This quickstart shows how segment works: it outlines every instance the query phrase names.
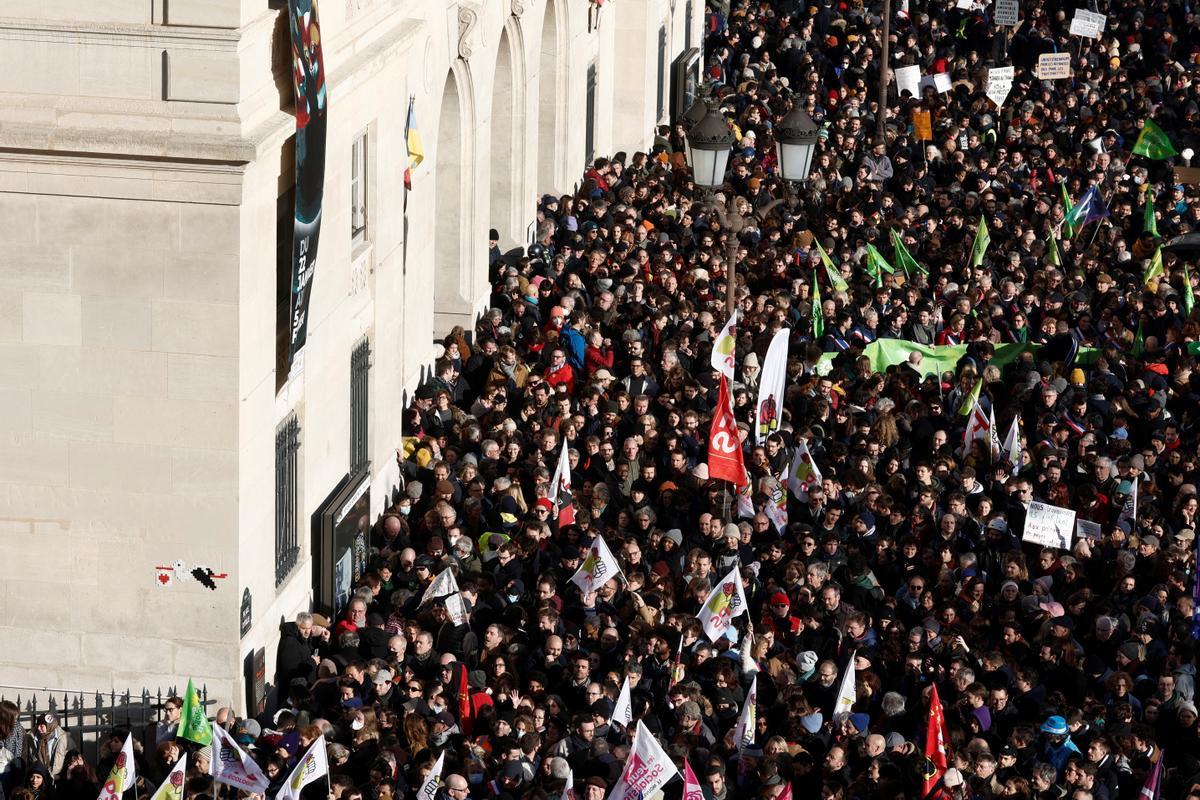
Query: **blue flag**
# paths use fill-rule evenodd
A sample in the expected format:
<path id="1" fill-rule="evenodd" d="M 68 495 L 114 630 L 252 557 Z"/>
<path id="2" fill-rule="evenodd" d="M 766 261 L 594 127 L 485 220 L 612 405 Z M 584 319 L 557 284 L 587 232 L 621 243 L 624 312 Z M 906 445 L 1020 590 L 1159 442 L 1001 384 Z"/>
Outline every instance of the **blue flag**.
<path id="1" fill-rule="evenodd" d="M 1109 212 L 1099 194 L 1098 186 L 1093 185 L 1074 206 L 1065 218 L 1068 227 L 1077 232 L 1091 222 L 1105 218 L 1109 216 Z"/>

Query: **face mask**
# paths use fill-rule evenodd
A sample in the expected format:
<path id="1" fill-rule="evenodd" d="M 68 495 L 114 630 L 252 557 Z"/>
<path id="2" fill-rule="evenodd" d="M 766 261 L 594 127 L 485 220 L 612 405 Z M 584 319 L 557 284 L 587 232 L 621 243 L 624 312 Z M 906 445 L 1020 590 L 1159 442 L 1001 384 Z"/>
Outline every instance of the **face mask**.
<path id="1" fill-rule="evenodd" d="M 483 773 L 470 773 L 468 777 L 469 783 L 477 785 L 483 783 L 485 777 Z"/>
<path id="2" fill-rule="evenodd" d="M 411 512 L 411 506 L 407 505 L 402 505 L 399 509 L 402 516 L 408 516 Z"/>
<path id="3" fill-rule="evenodd" d="M 520 599 L 520 595 L 510 594 L 505 595 L 509 603 L 516 603 Z"/>
<path id="4" fill-rule="evenodd" d="M 430 738 L 431 743 L 440 746 L 444 745 L 448 740 L 449 736 L 448 732 L 442 731 L 444 732 L 432 734 Z"/>

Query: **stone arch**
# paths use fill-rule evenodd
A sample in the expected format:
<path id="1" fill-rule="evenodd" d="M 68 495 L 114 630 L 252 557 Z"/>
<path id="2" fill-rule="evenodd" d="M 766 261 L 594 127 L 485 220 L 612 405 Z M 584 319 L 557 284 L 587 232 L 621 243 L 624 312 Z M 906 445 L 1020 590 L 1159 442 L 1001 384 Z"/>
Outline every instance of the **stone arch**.
<path id="1" fill-rule="evenodd" d="M 473 206 L 470 175 L 472 160 L 469 83 L 462 82 L 452 67 L 447 74 L 441 99 L 435 156 L 436 162 L 434 235 L 435 239 L 434 278 L 434 294 L 435 330 L 441 332 L 457 324 L 469 324 L 473 301 L 471 269 Z"/>
<path id="2" fill-rule="evenodd" d="M 559 10 L 557 0 L 547 0 L 542 28 L 539 51 L 539 69 L 537 181 L 537 192 L 558 192 L 561 187 L 561 174 L 562 154 L 565 148 L 566 76 L 562 63 L 564 47 L 566 19 L 565 9 Z"/>
<path id="3" fill-rule="evenodd" d="M 491 169 L 489 193 L 490 225 L 499 231 L 501 249 L 506 249 L 523 240 L 524 236 L 520 226 L 523 215 L 522 202 L 525 180 L 525 119 L 522 86 L 522 63 L 519 31 L 511 36 L 507 25 L 501 31 L 497 52 L 492 95 L 491 132 Z"/>

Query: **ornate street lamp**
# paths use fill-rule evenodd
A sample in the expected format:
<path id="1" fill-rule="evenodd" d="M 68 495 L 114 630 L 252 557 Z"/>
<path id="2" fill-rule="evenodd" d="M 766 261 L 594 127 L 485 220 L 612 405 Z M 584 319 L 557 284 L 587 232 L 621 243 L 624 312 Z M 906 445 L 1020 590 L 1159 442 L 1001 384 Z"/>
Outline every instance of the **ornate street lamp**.
<path id="1" fill-rule="evenodd" d="M 693 172 L 695 183 L 699 186 L 709 189 L 715 189 L 723 184 L 732 146 L 735 142 L 735 138 L 729 126 L 719 111 L 715 103 L 709 101 L 703 118 L 692 127 L 687 134 L 688 156 Z"/>
<path id="2" fill-rule="evenodd" d="M 807 179 L 811 168 L 813 155 L 818 137 L 819 129 L 808 114 L 797 105 L 776 126 L 777 151 L 780 173 L 785 181 L 803 181 Z"/>

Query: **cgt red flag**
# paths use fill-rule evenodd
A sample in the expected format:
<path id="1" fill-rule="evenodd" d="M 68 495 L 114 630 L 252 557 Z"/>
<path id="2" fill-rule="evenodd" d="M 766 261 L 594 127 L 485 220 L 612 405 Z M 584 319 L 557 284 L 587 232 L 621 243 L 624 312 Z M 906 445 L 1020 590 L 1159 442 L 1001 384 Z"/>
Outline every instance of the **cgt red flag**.
<path id="1" fill-rule="evenodd" d="M 936 686 L 933 684 L 929 701 L 929 715 L 924 754 L 924 779 L 922 797 L 926 800 L 939 800 L 948 796 L 940 784 L 943 774 L 948 770 L 949 754 L 946 738 L 944 714 Z"/>
<path id="2" fill-rule="evenodd" d="M 739 487 L 746 481 L 746 475 L 740 437 L 733 412 L 726 377 L 722 374 L 720 380 L 720 386 L 717 406 L 712 419 L 708 444 L 708 469 L 710 479 L 724 479 Z"/>

